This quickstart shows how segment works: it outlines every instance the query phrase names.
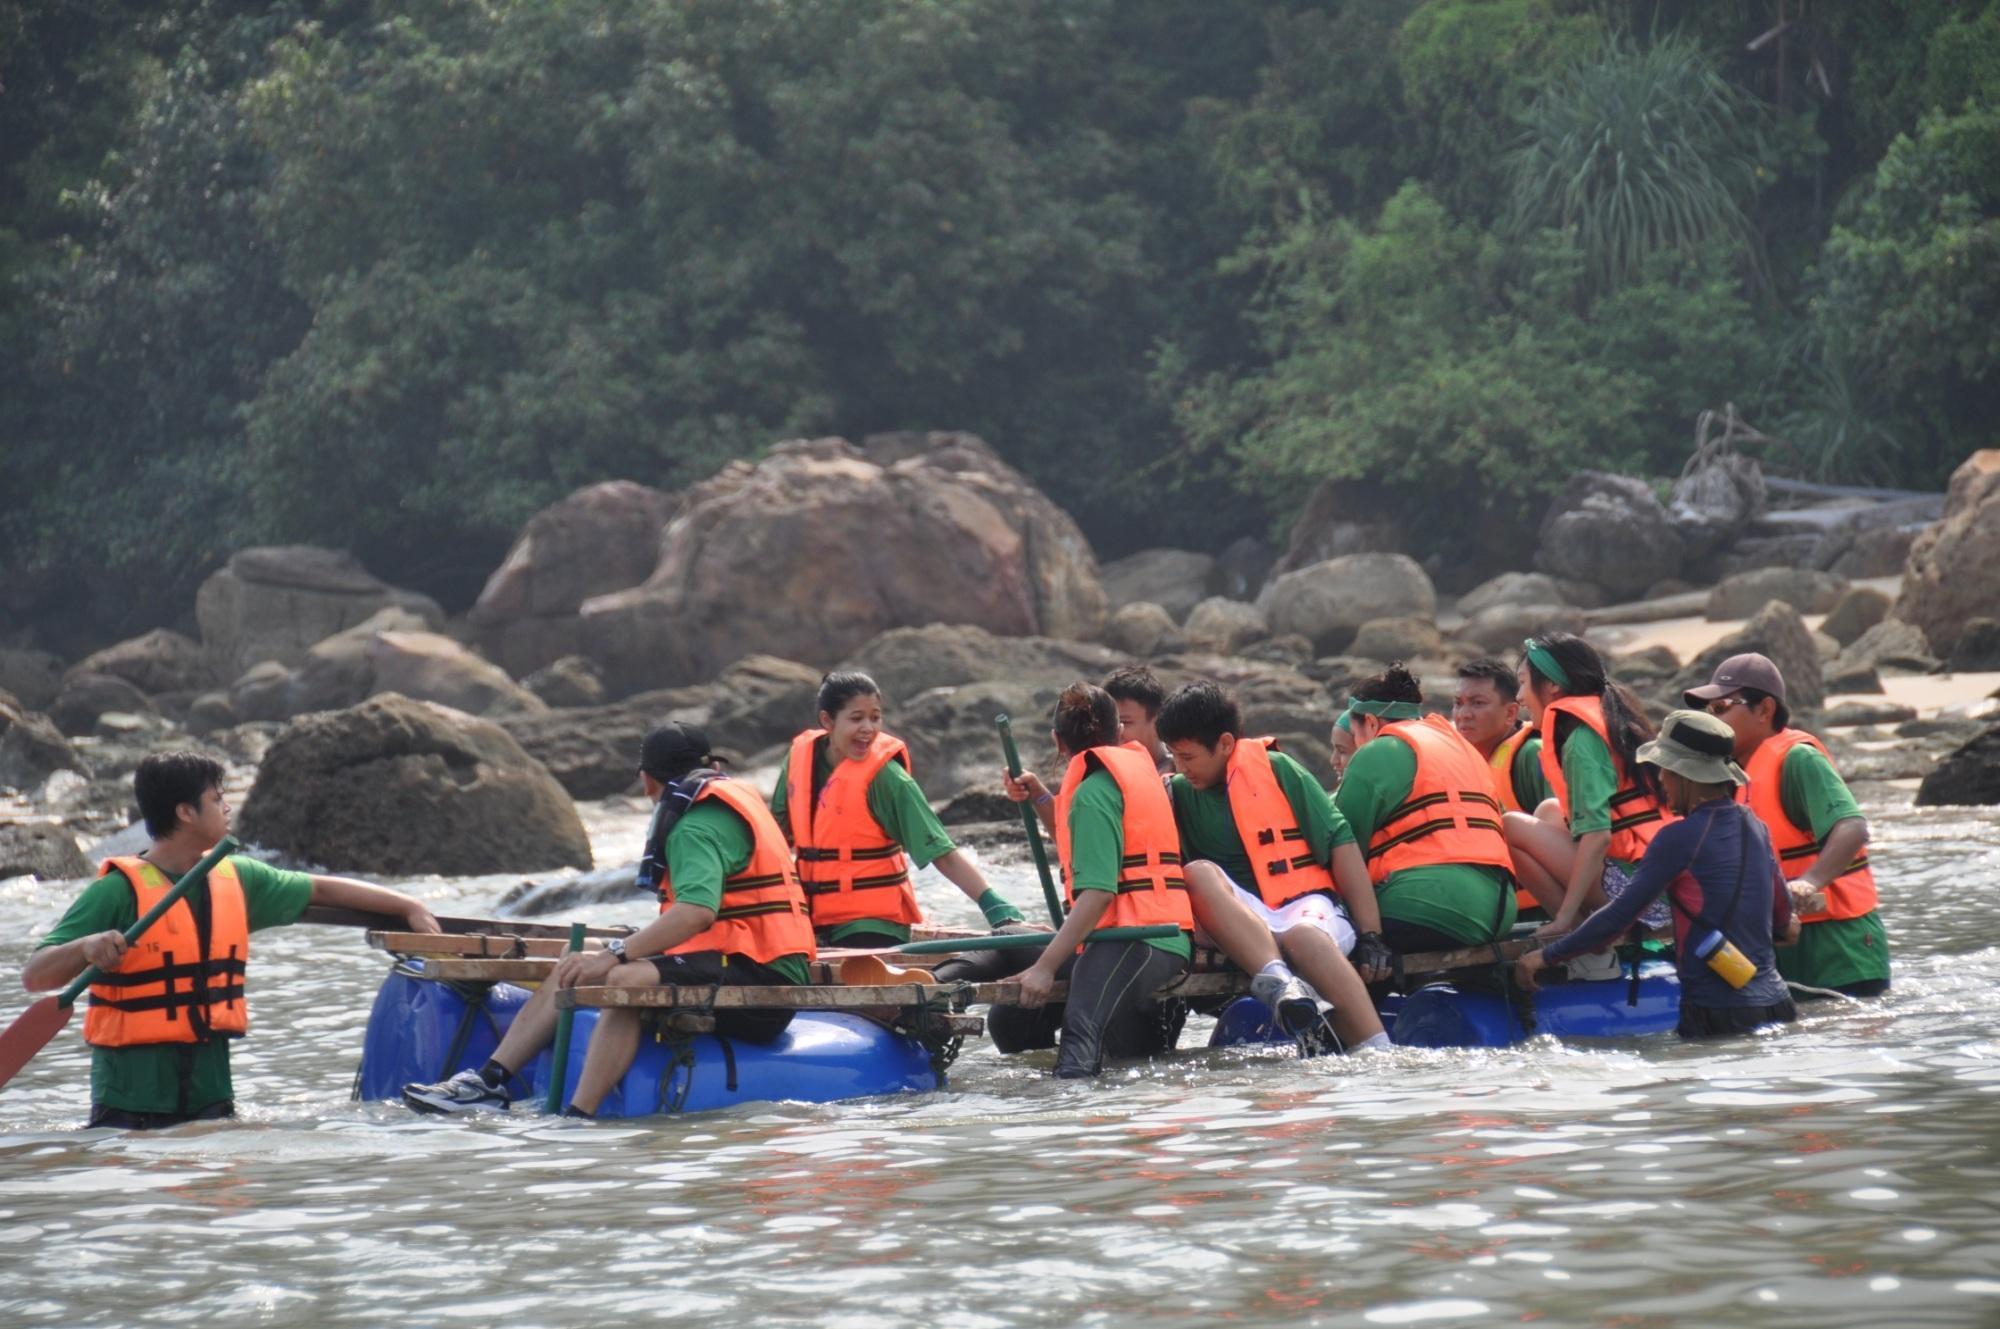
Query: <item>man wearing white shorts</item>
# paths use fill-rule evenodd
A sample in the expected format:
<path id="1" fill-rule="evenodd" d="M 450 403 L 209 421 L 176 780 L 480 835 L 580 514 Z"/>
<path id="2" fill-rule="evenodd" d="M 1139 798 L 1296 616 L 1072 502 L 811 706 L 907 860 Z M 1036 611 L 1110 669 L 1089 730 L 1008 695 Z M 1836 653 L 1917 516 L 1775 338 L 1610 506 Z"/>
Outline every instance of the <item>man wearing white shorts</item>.
<path id="1" fill-rule="evenodd" d="M 1184 870 L 1201 933 L 1243 967 L 1251 967 L 1239 951 L 1255 951 L 1256 933 L 1272 937 L 1281 966 L 1295 971 L 1334 1006 L 1333 1027 L 1349 1049 L 1387 1043 L 1363 980 L 1387 977 L 1393 958 L 1380 937 L 1380 918 L 1364 859 L 1351 831 L 1318 781 L 1269 739 L 1241 737 L 1241 713 L 1234 700 L 1212 683 L 1194 683 L 1176 690 L 1164 703 L 1156 720 L 1159 736 L 1173 756 L 1177 773 L 1167 782 L 1182 840 Z"/>

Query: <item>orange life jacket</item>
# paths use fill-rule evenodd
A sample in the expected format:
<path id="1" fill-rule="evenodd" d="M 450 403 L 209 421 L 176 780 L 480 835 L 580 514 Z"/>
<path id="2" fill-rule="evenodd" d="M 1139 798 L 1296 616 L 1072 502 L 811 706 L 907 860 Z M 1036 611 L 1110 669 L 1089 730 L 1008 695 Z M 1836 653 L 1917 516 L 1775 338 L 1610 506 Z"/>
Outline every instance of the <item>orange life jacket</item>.
<path id="1" fill-rule="evenodd" d="M 1256 887 L 1267 906 L 1276 909 L 1308 893 L 1336 891 L 1330 868 L 1315 861 L 1297 816 L 1275 775 L 1269 753 L 1278 748 L 1274 738 L 1238 738 L 1227 768 L 1226 787 L 1233 821 L 1252 865 Z"/>
<path id="2" fill-rule="evenodd" d="M 1513 776 L 1513 764 L 1520 750 L 1535 733 L 1533 726 L 1524 722 L 1497 746 L 1488 761 L 1493 791 L 1503 811 L 1516 811 L 1532 816 L 1534 809 L 1522 807 L 1516 795 Z M 1540 907 L 1539 901 L 1524 887 L 1516 891 L 1517 909 L 1523 911 Z"/>
<path id="3" fill-rule="evenodd" d="M 1678 818 L 1632 779 L 1609 736 L 1600 698 L 1567 696 L 1550 703 L 1544 710 L 1541 725 L 1542 746 L 1540 756 L 1544 777 L 1568 816 L 1570 812 L 1568 790 L 1563 774 L 1557 734 L 1557 716 L 1567 714 L 1582 722 L 1603 741 L 1610 754 L 1619 785 L 1610 801 L 1611 836 L 1607 857 L 1631 863 L 1643 858 L 1646 847 L 1665 824 Z"/>
<path id="4" fill-rule="evenodd" d="M 1403 742 L 1416 754 L 1416 770 L 1409 795 L 1375 830 L 1365 851 L 1371 879 L 1378 886 L 1397 871 L 1433 864 L 1462 864 L 1495 867 L 1511 875 L 1512 862 L 1500 821 L 1501 809 L 1490 791 L 1490 772 L 1477 750 L 1440 716 L 1428 715 L 1419 720 L 1394 722 L 1383 727 L 1379 736 Z"/>
<path id="5" fill-rule="evenodd" d="M 693 803 L 718 798 L 748 824 L 753 836 L 752 856 L 742 871 L 726 878 L 715 921 L 704 931 L 667 950 L 668 954 L 714 951 L 743 955 L 761 964 L 795 953 L 812 959 L 816 954 L 812 924 L 782 831 L 761 798 L 747 784 L 721 777 L 704 783 Z M 670 872 L 663 867 L 660 882 L 663 914 L 674 903 Z"/>
<path id="6" fill-rule="evenodd" d="M 129 947 L 117 972 L 104 975 L 91 985 L 83 1037 L 93 1046 L 106 1047 L 207 1042 L 216 1037 L 242 1037 L 247 1031 L 246 971 L 249 935 L 243 890 L 234 866 L 226 857 L 210 868 L 204 888 L 209 898 L 208 926 L 204 937 L 188 899 L 178 901 Z M 158 868 L 138 857 L 117 857 L 102 864 L 100 876 L 119 871 L 132 887 L 139 916 L 143 917 L 173 886 Z"/>
<path id="7" fill-rule="evenodd" d="M 1066 899 L 1074 906 L 1070 810 L 1076 791 L 1094 765 L 1109 772 L 1120 788 L 1124 805 L 1121 860 L 1115 898 L 1100 923 L 1100 927 L 1172 924 L 1190 932 L 1195 927 L 1192 908 L 1181 866 L 1178 830 L 1170 800 L 1152 756 L 1137 744 L 1094 747 L 1074 757 L 1067 768 L 1056 803 L 1057 850 L 1064 877 Z"/>
<path id="8" fill-rule="evenodd" d="M 1802 743 L 1828 755 L 1823 743 L 1802 729 L 1787 728 L 1766 739 L 1751 756 L 1745 769 L 1751 783 L 1737 794 L 1766 825 L 1785 880 L 1801 878 L 1818 857 L 1822 846 L 1809 829 L 1795 825 L 1783 811 L 1781 773 L 1786 754 Z M 1857 918 L 1876 909 L 1879 897 L 1865 848 L 1825 889 L 1826 910 L 1799 916 L 1802 923 Z"/>
<path id="9" fill-rule="evenodd" d="M 878 734 L 865 760 L 837 760 L 815 799 L 813 787 L 818 743 L 827 731 L 810 729 L 793 739 L 787 767 L 786 809 L 800 878 L 814 926 L 827 927 L 855 920 L 882 920 L 903 924 L 920 923 L 923 917 L 910 884 L 908 862 L 901 846 L 875 820 L 866 802 L 870 783 L 891 760 L 900 761 L 908 771 L 910 763 L 905 744 L 885 733 Z"/>

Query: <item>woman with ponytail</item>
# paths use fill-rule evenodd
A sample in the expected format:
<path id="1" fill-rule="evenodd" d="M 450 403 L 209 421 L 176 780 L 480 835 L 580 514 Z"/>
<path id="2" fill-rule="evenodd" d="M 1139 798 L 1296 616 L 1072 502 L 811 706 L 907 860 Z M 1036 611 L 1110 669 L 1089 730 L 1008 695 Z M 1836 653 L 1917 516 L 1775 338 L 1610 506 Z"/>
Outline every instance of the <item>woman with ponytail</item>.
<path id="1" fill-rule="evenodd" d="M 1638 748 L 1656 733 L 1631 690 L 1610 681 L 1603 660 L 1591 645 L 1570 633 L 1553 633 L 1526 640 L 1519 667 L 1519 700 L 1542 737 L 1542 769 L 1554 796 L 1532 815 L 1507 812 L 1506 829 L 1518 879 L 1551 915 L 1537 935 L 1554 936 L 1569 932 L 1583 915 L 1622 893 L 1650 841 L 1673 816 L 1664 803 L 1656 768 L 1638 761 Z M 1667 908 L 1658 903 L 1639 917 L 1649 927 L 1666 926 Z"/>
<path id="2" fill-rule="evenodd" d="M 1054 807 L 1057 848 L 1069 907 L 1064 923 L 1038 960 L 1021 975 L 1021 1005 L 1042 1008 L 1057 977 L 1069 977 L 1056 1074 L 1064 1079 L 1097 1075 L 1107 1056 L 1125 1056 L 1169 1049 L 1153 994 L 1185 972 L 1191 960 L 1194 917 L 1184 876 L 1173 809 L 1151 755 L 1136 745 L 1120 744 L 1117 705 L 1104 690 L 1080 681 L 1064 691 L 1057 702 L 1052 735 L 1067 767 Z M 1084 942 L 1098 927 L 1176 925 L 1176 934 L 1153 940 Z"/>
<path id="3" fill-rule="evenodd" d="M 797 735 L 770 802 L 773 814 L 791 842 L 819 944 L 831 947 L 893 947 L 909 940 L 911 925 L 923 920 L 910 881 L 910 865 L 934 867 L 978 905 L 991 928 L 1023 921 L 1021 913 L 989 886 L 977 865 L 950 840 L 912 775 L 906 746 L 884 730 L 880 687 L 864 672 L 833 672 L 823 678 L 817 698 L 818 725 Z"/>

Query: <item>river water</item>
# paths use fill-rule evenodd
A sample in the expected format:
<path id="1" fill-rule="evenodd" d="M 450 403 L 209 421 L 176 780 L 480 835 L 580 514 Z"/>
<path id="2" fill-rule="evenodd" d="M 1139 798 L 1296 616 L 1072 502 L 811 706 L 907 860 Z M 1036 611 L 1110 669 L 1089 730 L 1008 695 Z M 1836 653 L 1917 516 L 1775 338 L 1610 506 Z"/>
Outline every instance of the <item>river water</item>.
<path id="1" fill-rule="evenodd" d="M 354 933 L 301 927 L 260 935 L 252 976 L 254 1034 L 236 1050 L 241 1120 L 149 1135 L 76 1131 L 87 1109 L 87 1054 L 73 1024 L 0 1098 L 0 1324 L 39 1325 L 778 1323 L 832 1325 L 1411 1324 L 1947 1326 L 2000 1325 L 2000 840 L 1990 813 L 1871 808 L 1897 969 L 1893 994 L 1869 1006 L 1818 1004 L 1794 1029 L 1698 1048 L 1655 1039 L 1298 1061 L 1282 1050 L 1207 1052 L 1197 1019 L 1174 1058 L 1079 1085 L 1046 1079 L 1047 1056 L 1009 1059 L 969 1046 L 946 1093 L 822 1106 L 773 1104 L 693 1117 L 598 1125 L 535 1118 L 428 1119 L 347 1098 L 368 1006 L 387 964 Z M 11 975 L 75 887 L 16 882 L 0 898 L 0 969 Z M 505 881 L 415 882 L 439 912 L 486 912 Z M 618 861 L 639 836 L 637 812 L 613 806 L 593 816 L 602 862 Z M 926 873 L 935 917 L 975 922 L 963 898 Z M 1002 863 L 994 875 L 1024 905 L 1040 896 L 1024 868 Z M 640 921 L 638 903 L 586 911 L 593 920 Z"/>

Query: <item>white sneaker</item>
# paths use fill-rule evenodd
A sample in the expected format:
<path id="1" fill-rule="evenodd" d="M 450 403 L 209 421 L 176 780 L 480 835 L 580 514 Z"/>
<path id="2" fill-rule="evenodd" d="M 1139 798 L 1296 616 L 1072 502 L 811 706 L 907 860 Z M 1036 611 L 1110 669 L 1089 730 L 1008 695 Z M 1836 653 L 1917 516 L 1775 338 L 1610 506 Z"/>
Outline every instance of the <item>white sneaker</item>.
<path id="1" fill-rule="evenodd" d="M 483 1110 L 506 1112 L 510 1106 L 510 1098 L 504 1090 L 487 1085 L 477 1070 L 467 1069 L 439 1083 L 427 1085 L 411 1084 L 403 1087 L 402 1096 L 407 1106 L 420 1113 L 451 1114 Z"/>

